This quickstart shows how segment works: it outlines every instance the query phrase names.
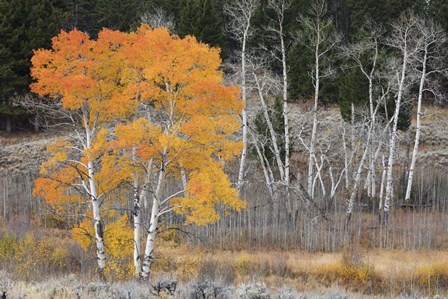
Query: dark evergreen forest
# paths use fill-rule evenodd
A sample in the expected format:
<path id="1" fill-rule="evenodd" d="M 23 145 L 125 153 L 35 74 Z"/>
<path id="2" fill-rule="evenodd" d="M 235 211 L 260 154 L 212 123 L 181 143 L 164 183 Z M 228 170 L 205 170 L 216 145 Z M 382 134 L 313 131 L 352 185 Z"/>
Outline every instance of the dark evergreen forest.
<path id="1" fill-rule="evenodd" d="M 48 48 L 51 43 L 51 38 L 61 30 L 76 29 L 87 32 L 94 38 L 103 27 L 125 31 L 134 30 L 140 23 L 157 14 L 170 21 L 172 31 L 180 36 L 193 35 L 202 42 L 221 48 L 221 55 L 224 62 L 234 62 L 232 55 L 239 46 L 226 33 L 227 17 L 222 6 L 229 1 L 207 0 L 47 0 L 0 0 L 0 131 L 32 130 L 31 121 L 33 115 L 28 112 L 16 100 L 30 92 L 28 88 L 31 81 L 29 71 L 33 49 Z M 444 0 L 333 0 L 328 2 L 328 17 L 333 20 L 334 28 L 342 37 L 342 45 L 357 41 L 365 23 L 370 20 L 384 27 L 384 35 L 388 35 L 390 31 L 389 24 L 403 12 L 409 9 L 422 16 L 430 17 L 448 31 L 448 2 Z M 309 71 L 313 64 L 312 53 L 300 42 L 298 33 L 302 30 L 299 16 L 307 16 L 313 0 L 293 0 L 286 12 L 284 23 L 290 83 L 288 87 L 290 101 L 299 101 L 312 97 L 313 91 L 312 82 L 309 78 Z M 344 66 L 346 62 L 334 51 L 332 62 L 336 74 L 322 81 L 321 99 L 323 103 L 338 103 L 344 117 L 349 117 L 351 104 L 366 98 L 364 87 L 367 83 L 357 69 Z M 253 22 L 255 34 L 249 41 L 251 49 L 263 48 L 268 49 L 272 43 L 266 28 L 270 25 L 274 14 L 263 0 L 256 13 Z M 269 66 L 274 72 L 281 73 L 281 67 L 274 59 Z M 407 128 L 406 114 L 409 109 L 404 109 L 402 127 Z"/>

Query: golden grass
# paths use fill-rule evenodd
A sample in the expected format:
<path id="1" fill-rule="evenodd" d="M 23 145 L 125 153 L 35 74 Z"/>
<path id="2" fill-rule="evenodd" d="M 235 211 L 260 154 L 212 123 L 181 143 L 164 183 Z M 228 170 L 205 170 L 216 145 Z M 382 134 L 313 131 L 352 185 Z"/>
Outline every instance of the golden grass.
<path id="1" fill-rule="evenodd" d="M 269 287 L 274 289 L 286 285 L 291 285 L 300 290 L 308 291 L 335 286 L 341 286 L 352 291 L 373 294 L 392 294 L 397 295 L 403 292 L 425 294 L 448 294 L 448 261 L 448 251 L 435 251 L 423 250 L 415 251 L 393 250 L 376 250 L 348 249 L 340 253 L 310 253 L 299 251 L 263 250 L 251 251 L 244 250 L 238 251 L 208 250 L 203 248 L 182 246 L 178 247 L 162 245 L 159 249 L 161 259 L 156 262 L 156 276 L 160 265 L 170 260 L 170 270 L 175 272 L 180 281 L 186 281 L 199 277 L 213 276 L 215 280 L 227 274 L 228 282 L 236 284 L 259 280 L 264 282 Z M 215 271 L 212 275 L 206 271 Z"/>

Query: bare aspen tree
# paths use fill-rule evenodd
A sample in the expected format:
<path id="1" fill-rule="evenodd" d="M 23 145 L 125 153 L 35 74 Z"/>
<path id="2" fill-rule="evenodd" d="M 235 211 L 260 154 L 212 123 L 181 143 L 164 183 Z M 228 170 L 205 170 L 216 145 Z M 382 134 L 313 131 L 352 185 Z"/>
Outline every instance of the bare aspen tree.
<path id="1" fill-rule="evenodd" d="M 391 131 L 391 135 L 389 143 L 389 154 L 388 158 L 386 179 L 385 196 L 383 207 L 383 223 L 387 226 L 390 206 L 393 194 L 393 168 L 395 160 L 395 156 L 398 124 L 399 115 L 403 100 L 404 94 L 408 91 L 409 83 L 408 77 L 409 65 L 419 49 L 419 45 L 420 41 L 418 29 L 418 19 L 412 12 L 406 12 L 397 21 L 392 24 L 392 30 L 391 35 L 388 39 L 386 44 L 392 48 L 397 49 L 399 53 L 398 62 L 390 61 L 390 64 L 394 67 L 392 71 L 393 72 L 392 79 L 396 86 L 395 107 Z"/>
<path id="2" fill-rule="evenodd" d="M 284 183 L 287 189 L 289 187 L 290 173 L 290 163 L 289 159 L 290 153 L 290 132 L 288 111 L 288 78 L 287 71 L 288 73 L 286 58 L 287 45 L 285 45 L 284 21 L 285 17 L 285 12 L 291 4 L 289 0 L 269 0 L 268 5 L 275 13 L 274 26 L 268 29 L 276 34 L 280 42 L 280 57 L 274 54 L 274 57 L 281 61 L 282 67 L 282 89 L 283 105 L 284 135 L 285 143 L 284 148 L 285 152 L 284 165 Z"/>
<path id="3" fill-rule="evenodd" d="M 445 32 L 431 20 L 427 20 L 419 19 L 417 25 L 417 30 L 420 32 L 422 40 L 420 47 L 421 48 L 415 58 L 416 62 L 415 68 L 420 76 L 417 104 L 416 123 L 416 130 L 412 155 L 409 172 L 405 197 L 405 201 L 410 200 L 413 178 L 417 157 L 418 150 L 421 131 L 422 103 L 424 91 L 434 94 L 438 92 L 427 83 L 428 78 L 432 73 L 440 72 L 443 62 L 443 58 L 445 58 L 443 46 L 447 40 Z"/>
<path id="4" fill-rule="evenodd" d="M 381 211 L 383 207 L 383 200 L 385 183 L 387 170 L 386 168 L 385 157 L 386 156 L 382 155 L 382 164 L 381 162 L 382 168 L 382 172 L 380 190 L 378 207 L 381 215 Z"/>
<path id="5" fill-rule="evenodd" d="M 250 71 L 254 82 L 254 86 L 261 104 L 263 116 L 268 128 L 271 141 L 281 181 L 284 181 L 285 173 L 283 163 L 281 158 L 280 151 L 279 143 L 277 137 L 277 133 L 274 128 L 271 118 L 269 114 L 269 109 L 266 97 L 271 93 L 271 90 L 275 88 L 278 82 L 271 74 L 267 71 L 262 62 L 254 62 L 254 59 L 248 59 L 249 63 L 251 67 Z"/>
<path id="6" fill-rule="evenodd" d="M 153 28 L 159 28 L 164 27 L 171 31 L 173 31 L 175 27 L 175 24 L 174 17 L 169 15 L 161 8 L 154 8 L 152 12 L 147 12 L 145 13 L 140 17 L 141 23 L 145 23 L 149 25 Z"/>
<path id="7" fill-rule="evenodd" d="M 326 197 L 328 194 L 330 199 L 334 198 L 337 190 L 340 185 L 341 180 L 345 177 L 347 169 L 353 162 L 354 152 L 349 153 L 346 148 L 346 128 L 344 123 L 335 122 L 334 118 L 319 122 L 322 127 L 332 128 L 323 131 L 316 140 L 316 148 L 315 155 L 313 155 L 316 171 L 313 177 L 313 183 L 312 194 L 308 197 L 313 198 L 316 193 L 316 187 L 320 185 L 321 196 Z M 308 153 L 310 150 L 308 145 L 301 134 L 306 130 L 305 125 L 306 121 L 300 125 L 301 127 L 296 137 Z M 337 151 L 331 149 L 332 145 L 339 143 L 344 150 L 344 159 L 342 164 L 339 158 L 340 153 L 332 157 Z M 326 175 L 328 172 L 328 178 Z"/>
<path id="8" fill-rule="evenodd" d="M 374 82 L 376 78 L 378 69 L 379 41 L 381 33 L 381 28 L 368 21 L 364 30 L 364 36 L 361 41 L 345 48 L 344 53 L 349 59 L 353 60 L 361 72 L 368 82 L 368 94 L 369 116 L 366 123 L 368 128 L 365 145 L 356 171 L 354 175 L 354 179 L 349 198 L 346 201 L 346 212 L 345 227 L 347 230 L 352 214 L 355 200 L 361 178 L 361 175 L 364 168 L 364 164 L 371 149 L 372 141 L 376 123 L 376 116 L 379 108 L 383 103 L 387 95 L 389 90 L 385 92 L 380 93 L 378 98 L 375 102 L 374 95 Z M 352 130 L 353 132 L 355 114 L 354 105 L 352 104 L 351 116 L 352 122 Z M 370 162 L 369 169 L 369 175 L 371 172 L 374 164 Z M 353 134 L 352 136 L 352 148 L 354 145 Z"/>
<path id="9" fill-rule="evenodd" d="M 73 115 L 64 110 L 61 103 L 49 100 L 47 98 L 35 95 L 35 94 L 30 93 L 23 96 L 18 96 L 13 98 L 13 102 L 23 108 L 31 114 L 36 116 L 32 119 L 32 123 L 35 127 L 36 131 L 40 129 L 47 130 L 56 130 L 61 127 L 68 126 L 73 126 Z"/>
<path id="10" fill-rule="evenodd" d="M 313 182 L 315 163 L 315 147 L 318 122 L 318 110 L 320 86 L 320 80 L 333 74 L 332 70 L 328 66 L 326 61 L 330 52 L 340 42 L 341 36 L 334 31 L 332 20 L 327 17 L 327 4 L 325 0 L 318 0 L 312 4 L 309 18 L 301 16 L 298 20 L 302 23 L 303 31 L 297 35 L 297 41 L 302 44 L 314 53 L 314 70 L 312 70 L 311 75 L 314 88 L 314 104 L 312 109 L 313 115 L 313 123 L 311 135 L 311 139 L 309 145 L 308 184 L 307 188 L 309 195 L 313 194 Z M 326 66 L 329 68 L 325 71 L 322 68 Z"/>
<path id="11" fill-rule="evenodd" d="M 376 115 L 374 105 L 374 81 L 378 68 L 379 44 L 379 40 L 382 33 L 382 28 L 378 25 L 370 21 L 368 21 L 363 29 L 363 33 L 365 36 L 364 40 L 356 44 L 351 46 L 347 52 L 353 61 L 354 60 L 361 72 L 368 82 L 368 90 L 370 122 L 370 126 L 376 126 Z M 368 145 L 370 153 L 370 161 L 368 169 L 368 174 L 364 187 L 368 189 L 368 196 L 370 197 L 372 189 L 372 185 L 374 185 L 373 175 L 375 162 L 373 158 L 373 143 L 372 136 Z M 367 51 L 371 51 L 366 59 L 363 57 Z M 374 127 L 372 130 L 372 135 L 374 132 Z"/>
<path id="12" fill-rule="evenodd" d="M 271 198 L 274 196 L 274 179 L 271 167 L 270 166 L 269 162 L 266 158 L 266 156 L 260 147 L 260 139 L 255 137 L 255 133 L 251 130 L 250 131 L 252 137 L 253 143 L 253 144 L 257 152 L 258 157 L 262 168 L 265 179 L 266 185 L 268 189 L 269 194 Z M 264 149 L 265 144 L 261 144 L 261 145 Z"/>
<path id="13" fill-rule="evenodd" d="M 373 136 L 373 131 L 375 126 L 371 119 L 368 125 L 368 130 L 365 145 L 359 162 L 358 167 L 354 175 L 354 179 L 349 198 L 347 198 L 346 203 L 346 212 L 345 225 L 345 229 L 347 229 L 349 225 L 353 211 L 355 200 L 358 190 L 361 179 L 362 172 L 364 168 L 365 161 L 370 150 L 370 147 Z M 388 93 L 384 93 L 381 97 L 373 112 L 374 116 L 377 113 L 381 102 L 383 102 L 387 94 Z"/>
<path id="14" fill-rule="evenodd" d="M 230 20 L 225 27 L 227 33 L 234 39 L 240 43 L 241 47 L 241 84 L 242 98 L 246 106 L 247 104 L 246 68 L 247 41 L 253 33 L 252 23 L 252 19 L 259 4 L 259 0 L 238 0 L 224 4 L 224 13 L 228 16 Z M 242 112 L 242 129 L 243 147 L 240 160 L 240 164 L 238 173 L 237 188 L 241 188 L 244 182 L 244 176 L 247 152 L 247 143 L 248 127 L 247 110 L 245 106 Z"/>

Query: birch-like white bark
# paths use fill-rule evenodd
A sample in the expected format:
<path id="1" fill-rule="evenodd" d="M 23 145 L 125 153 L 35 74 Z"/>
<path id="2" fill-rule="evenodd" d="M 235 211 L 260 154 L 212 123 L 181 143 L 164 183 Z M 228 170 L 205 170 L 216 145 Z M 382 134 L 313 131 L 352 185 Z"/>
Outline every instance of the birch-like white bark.
<path id="1" fill-rule="evenodd" d="M 140 251 L 141 245 L 140 241 L 141 229 L 141 212 L 140 205 L 139 186 L 138 175 L 134 172 L 133 195 L 133 215 L 134 237 L 134 249 L 133 256 L 135 272 L 136 277 L 141 277 L 141 258 Z"/>
<path id="2" fill-rule="evenodd" d="M 253 138 L 253 143 L 257 152 L 258 157 L 261 164 L 267 188 L 271 198 L 272 198 L 274 194 L 273 187 L 273 181 L 269 173 L 265 163 L 265 158 L 262 153 L 260 149 L 260 147 L 253 133 L 251 131 L 252 140 Z"/>
<path id="3" fill-rule="evenodd" d="M 248 119 L 247 116 L 247 97 L 246 74 L 246 67 L 247 41 L 251 34 L 251 23 L 255 12 L 259 4 L 259 0 L 239 0 L 229 3 L 224 6 L 224 13 L 229 16 L 231 20 L 229 24 L 226 25 L 226 31 L 236 40 L 241 43 L 241 82 L 242 100 L 244 101 L 244 105 L 242 113 L 242 135 L 243 147 L 240 160 L 237 183 L 237 188 L 240 189 L 244 183 L 244 178 L 247 150 Z"/>
<path id="4" fill-rule="evenodd" d="M 277 17 L 275 21 L 277 24 L 277 28 L 271 29 L 278 35 L 280 42 L 280 49 L 281 55 L 280 59 L 282 64 L 282 78 L 283 82 L 282 87 L 282 91 L 283 105 L 282 110 L 284 125 L 284 136 L 285 140 L 284 147 L 285 152 L 284 165 L 284 184 L 288 190 L 289 185 L 290 175 L 290 136 L 289 129 L 288 90 L 288 79 L 287 70 L 286 51 L 286 47 L 284 39 L 284 30 L 283 25 L 285 16 L 285 12 L 291 3 L 287 0 L 269 0 L 269 5 L 275 12 Z"/>
<path id="5" fill-rule="evenodd" d="M 313 175 L 314 165 L 315 147 L 317 128 L 318 121 L 317 114 L 319 98 L 319 82 L 320 78 L 319 73 L 319 57 L 320 35 L 320 25 L 318 21 L 317 23 L 316 38 L 317 40 L 315 48 L 315 68 L 314 73 L 315 71 L 314 82 L 314 101 L 312 113 L 313 113 L 313 124 L 312 128 L 310 144 L 309 149 L 308 177 L 308 193 L 312 199 L 314 194 L 313 189 Z"/>
<path id="6" fill-rule="evenodd" d="M 416 162 L 418 150 L 421 131 L 421 127 L 422 105 L 422 97 L 426 74 L 426 68 L 427 52 L 425 48 L 424 58 L 422 68 L 422 74 L 420 80 L 418 99 L 417 105 L 416 126 L 416 131 L 412 156 L 409 172 L 405 197 L 406 202 L 410 199 L 413 177 L 415 169 Z"/>
<path id="7" fill-rule="evenodd" d="M 428 74 L 430 74 L 439 70 L 444 58 L 442 45 L 444 45 L 447 39 L 445 32 L 431 20 L 428 21 L 420 19 L 418 23 L 419 29 L 422 34 L 423 43 L 422 50 L 423 56 L 421 59 L 417 59 L 421 64 L 420 80 L 417 104 L 416 129 L 414 144 L 409 172 L 405 197 L 405 201 L 409 201 L 411 194 L 413 177 L 414 175 L 421 132 L 422 105 L 423 95 Z M 427 71 L 428 59 L 430 59 L 432 63 L 430 72 Z M 434 90 L 427 90 L 433 93 L 434 95 Z"/>
<path id="8" fill-rule="evenodd" d="M 88 161 L 87 165 L 88 177 L 88 184 L 89 182 L 88 192 L 90 195 L 92 207 L 93 217 L 93 221 L 95 236 L 96 251 L 98 267 L 98 272 L 100 280 L 105 280 L 104 274 L 104 270 L 106 265 L 106 255 L 104 239 L 103 223 L 102 222 L 100 210 L 100 203 L 98 198 L 98 194 L 94 174 L 94 165 L 93 161 Z M 96 127 L 90 128 L 88 120 L 87 111 L 85 111 L 83 115 L 83 119 L 86 136 L 85 147 L 85 151 L 91 148 L 95 132 Z M 94 126 L 96 123 L 94 121 Z"/>
<path id="9" fill-rule="evenodd" d="M 285 176 L 283 164 L 280 153 L 280 149 L 279 149 L 277 137 L 269 114 L 269 109 L 265 100 L 265 94 L 263 93 L 263 89 L 260 83 L 260 79 L 254 70 L 252 73 L 255 79 L 255 82 L 257 89 L 260 101 L 262 105 L 263 113 L 266 123 L 268 127 L 271 139 L 275 157 L 278 168 L 280 175 L 281 180 L 284 181 L 284 176 Z"/>
<path id="10" fill-rule="evenodd" d="M 164 169 L 165 165 L 161 165 L 161 169 L 159 170 L 157 183 L 156 188 L 152 197 L 152 209 L 150 218 L 150 222 L 143 259 L 142 274 L 142 278 L 146 280 L 149 278 L 150 272 L 151 267 L 154 261 L 154 248 L 158 225 L 160 206 L 160 199 L 162 188 L 164 182 L 165 176 L 165 171 Z"/>

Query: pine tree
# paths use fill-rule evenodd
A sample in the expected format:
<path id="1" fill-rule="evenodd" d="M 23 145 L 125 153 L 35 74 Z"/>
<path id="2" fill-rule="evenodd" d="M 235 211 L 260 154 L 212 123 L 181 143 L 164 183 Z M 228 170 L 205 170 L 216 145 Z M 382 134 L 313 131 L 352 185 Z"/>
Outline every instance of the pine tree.
<path id="1" fill-rule="evenodd" d="M 0 115 L 5 121 L 5 127 L 8 132 L 11 128 L 11 122 L 20 115 L 24 114 L 24 110 L 19 107 L 13 106 L 11 102 L 11 98 L 16 95 L 20 95 L 28 92 L 28 86 L 31 81 L 29 73 L 30 63 L 30 59 L 34 49 L 45 47 L 49 45 L 51 41 L 51 37 L 57 33 L 61 25 L 60 21 L 62 16 L 61 11 L 53 5 L 51 0 L 0 0 L 0 36 L 2 36 L 0 43 Z"/>
<path id="2" fill-rule="evenodd" d="M 223 51 L 222 56 L 226 56 L 228 52 L 227 49 L 227 41 L 224 36 L 223 31 L 223 24 L 224 17 L 222 11 L 222 5 L 219 1 L 209 0 L 188 0 L 184 2 L 180 12 L 178 23 L 176 25 L 176 31 L 180 36 L 193 35 L 200 41 L 215 47 L 219 47 Z"/>
<path id="3" fill-rule="evenodd" d="M 198 0 L 187 0 L 183 1 L 179 15 L 178 21 L 176 25 L 176 33 L 182 36 L 191 35 L 195 35 L 197 28 L 196 26 L 197 18 Z"/>
<path id="4" fill-rule="evenodd" d="M 76 28 L 81 31 L 89 33 L 90 36 L 95 36 L 101 28 L 98 24 L 95 9 L 97 5 L 98 0 L 63 0 L 63 9 L 64 13 L 63 28 L 68 31 Z"/>
<path id="5" fill-rule="evenodd" d="M 129 0 L 125 1 L 119 0 L 98 0 L 95 7 L 96 21 L 101 29 L 103 27 L 105 28 L 124 31 L 128 31 L 137 25 L 139 20 L 139 16 L 141 8 L 139 0 Z"/>

